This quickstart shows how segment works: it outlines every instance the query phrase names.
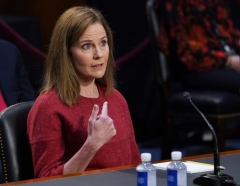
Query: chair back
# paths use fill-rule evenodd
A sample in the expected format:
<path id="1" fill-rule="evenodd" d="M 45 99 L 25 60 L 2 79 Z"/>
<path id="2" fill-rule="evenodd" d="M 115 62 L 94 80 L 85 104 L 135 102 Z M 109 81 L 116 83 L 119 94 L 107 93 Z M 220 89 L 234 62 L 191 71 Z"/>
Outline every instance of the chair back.
<path id="1" fill-rule="evenodd" d="M 32 158 L 30 146 L 26 133 L 27 129 L 27 118 L 29 111 L 33 105 L 34 101 L 30 101 L 28 102 L 24 102 L 13 105 L 7 108 L 0 113 L 0 145 L 1 151 L 0 155 L 2 162 L 2 169 L 4 182 L 10 182 L 24 180 L 33 178 L 34 174 Z"/>
<path id="2" fill-rule="evenodd" d="M 160 33 L 159 24 L 159 13 L 158 5 L 156 0 L 148 0 L 146 6 L 147 10 L 146 8 L 147 17 L 149 28 L 151 42 L 153 50 L 153 54 L 156 62 L 156 66 L 158 78 L 158 83 L 162 85 L 167 82 L 170 76 L 169 71 L 168 63 L 166 57 L 163 52 L 159 49 L 158 44 L 158 38 Z"/>
<path id="3" fill-rule="evenodd" d="M 166 57 L 166 56 L 159 46 L 162 43 L 159 43 L 159 37 L 161 33 L 161 28 L 160 21 L 163 21 L 164 13 L 165 11 L 163 7 L 165 6 L 164 1 L 154 0 L 148 0 L 146 3 L 146 10 L 147 20 L 149 28 L 149 32 L 155 63 L 157 74 L 158 83 L 161 87 L 163 89 L 163 93 L 167 97 L 169 96 L 170 92 L 175 92 L 180 90 L 184 88 L 180 80 L 182 76 L 186 69 L 186 68 L 179 60 L 177 56 L 172 55 L 168 57 Z M 176 51 L 174 41 L 170 40 L 169 40 L 171 47 L 175 49 Z M 165 24 L 164 22 L 161 24 Z"/>

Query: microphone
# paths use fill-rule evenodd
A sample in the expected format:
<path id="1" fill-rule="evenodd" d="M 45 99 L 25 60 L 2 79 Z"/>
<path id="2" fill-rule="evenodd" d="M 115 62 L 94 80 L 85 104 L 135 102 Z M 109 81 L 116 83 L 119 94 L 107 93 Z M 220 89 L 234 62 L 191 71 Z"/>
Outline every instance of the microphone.
<path id="1" fill-rule="evenodd" d="M 204 115 L 195 105 L 192 101 L 190 94 L 191 93 L 185 92 L 184 91 L 183 96 L 187 102 L 188 101 L 193 106 L 202 117 L 207 124 L 211 131 L 212 132 L 215 144 L 214 145 L 214 173 L 210 173 L 202 175 L 199 177 L 193 180 L 193 183 L 197 185 L 212 186 L 218 186 L 233 185 L 237 184 L 233 181 L 233 177 L 226 174 L 220 173 L 221 168 L 220 167 L 220 157 L 218 147 L 218 142 L 217 137 L 215 131 L 212 126 L 208 121 Z"/>

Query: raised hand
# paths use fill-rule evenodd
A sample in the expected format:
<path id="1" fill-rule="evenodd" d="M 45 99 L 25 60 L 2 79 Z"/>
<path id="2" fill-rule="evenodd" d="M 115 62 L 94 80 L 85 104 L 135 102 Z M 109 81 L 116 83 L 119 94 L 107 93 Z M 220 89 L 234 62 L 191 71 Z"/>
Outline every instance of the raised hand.
<path id="1" fill-rule="evenodd" d="M 90 115 L 88 126 L 88 140 L 90 140 L 97 149 L 98 149 L 104 145 L 106 143 L 114 136 L 116 135 L 116 130 L 113 121 L 108 115 L 108 103 L 106 102 L 105 101 L 102 107 L 102 110 L 100 115 L 98 115 L 99 109 L 98 105 L 94 105 L 91 116 Z"/>

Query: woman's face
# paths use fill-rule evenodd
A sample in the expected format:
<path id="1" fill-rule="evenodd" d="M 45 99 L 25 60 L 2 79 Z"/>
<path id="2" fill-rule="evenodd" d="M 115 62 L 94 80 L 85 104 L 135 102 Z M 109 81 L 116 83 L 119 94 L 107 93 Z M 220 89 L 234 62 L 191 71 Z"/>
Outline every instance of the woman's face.
<path id="1" fill-rule="evenodd" d="M 88 26 L 84 33 L 75 44 L 74 43 L 70 50 L 71 54 L 71 59 L 74 67 L 79 79 L 80 83 L 89 82 L 93 81 L 96 78 L 100 78 L 104 75 L 106 68 L 109 55 L 109 48 L 107 38 L 107 36 L 104 27 L 99 23 L 97 22 L 93 24 L 89 26 Z"/>

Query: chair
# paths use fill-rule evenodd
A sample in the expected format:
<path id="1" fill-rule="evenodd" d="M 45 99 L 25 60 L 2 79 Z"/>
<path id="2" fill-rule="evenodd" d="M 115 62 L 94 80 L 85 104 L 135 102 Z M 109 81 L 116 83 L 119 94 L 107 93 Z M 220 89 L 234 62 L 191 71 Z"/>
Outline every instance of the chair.
<path id="1" fill-rule="evenodd" d="M 186 90 L 179 88 L 179 90 L 175 92 L 171 92 L 170 86 L 173 80 L 170 67 L 168 61 L 166 57 L 163 53 L 158 47 L 157 43 L 157 39 L 159 35 L 159 22 L 157 0 L 148 0 L 146 4 L 147 22 L 148 20 L 150 37 L 156 66 L 157 72 L 158 83 L 161 89 L 161 107 L 162 123 L 163 127 L 162 140 L 162 153 L 161 155 L 162 159 L 169 159 L 171 154 L 172 146 L 172 138 L 171 134 L 173 130 L 173 125 L 171 121 L 173 117 L 179 116 L 184 117 L 201 117 L 201 115 L 183 98 L 183 94 Z M 225 130 L 224 123 L 225 119 L 240 116 L 240 95 L 224 91 L 200 90 L 192 90 L 188 92 L 191 94 L 192 100 L 202 113 L 209 119 L 213 122 L 212 124 L 216 132 L 217 137 L 220 151 L 225 151 Z"/>
<path id="2" fill-rule="evenodd" d="M 4 182 L 10 182 L 24 180 L 33 178 L 34 174 L 33 168 L 32 157 L 29 143 L 26 134 L 27 127 L 26 122 L 27 124 L 27 118 L 29 111 L 33 105 L 34 101 L 30 101 L 28 102 L 24 102 L 13 105 L 7 108 L 0 113 L 0 145 L 1 151 L 0 155 L 2 162 L 2 169 Z"/>

